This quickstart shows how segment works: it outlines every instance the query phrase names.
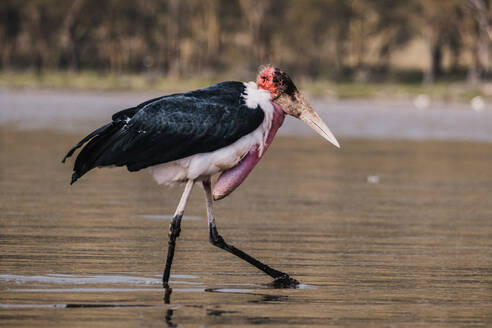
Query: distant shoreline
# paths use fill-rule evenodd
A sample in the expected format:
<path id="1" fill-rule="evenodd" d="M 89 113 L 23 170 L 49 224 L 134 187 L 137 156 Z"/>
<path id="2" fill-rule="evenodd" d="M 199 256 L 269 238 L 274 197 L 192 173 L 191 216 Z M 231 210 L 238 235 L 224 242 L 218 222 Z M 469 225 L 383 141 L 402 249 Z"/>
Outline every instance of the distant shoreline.
<path id="1" fill-rule="evenodd" d="M 480 111 L 473 110 L 469 103 L 450 103 L 430 101 L 427 107 L 418 108 L 414 101 L 405 100 L 377 99 L 336 99 L 320 98 L 309 96 L 310 102 L 337 137 L 344 138 L 357 138 L 403 140 L 450 140 L 492 143 L 492 107 L 486 103 Z M 133 106 L 148 99 L 165 93 L 153 92 L 125 92 L 119 91 L 103 92 L 64 90 L 0 89 L 0 128 L 32 130 L 47 130 L 80 133 L 87 133 L 108 121 L 113 113 L 119 110 Z M 282 135 L 305 136 L 314 136 L 310 130 L 295 118 L 288 118 L 279 132 Z"/>
<path id="2" fill-rule="evenodd" d="M 191 78 L 172 78 L 156 73 L 123 73 L 119 74 L 101 73 L 93 71 L 75 72 L 52 71 L 40 73 L 9 71 L 0 71 L 0 88 L 6 89 L 37 90 L 55 90 L 103 92 L 132 92 L 167 93 L 180 92 L 200 88 L 221 81 L 235 79 L 229 75 L 199 76 Z M 389 82 L 376 83 L 372 82 L 340 82 L 328 80 L 297 81 L 298 88 L 308 95 L 319 98 L 342 99 L 358 99 L 411 100 L 420 95 L 425 95 L 434 101 L 450 103 L 468 103 L 475 97 L 480 96 L 486 101 L 492 103 L 492 83 L 485 83 L 477 85 L 471 85 L 461 81 L 441 81 L 431 85 L 425 85 L 421 83 Z M 252 75 L 250 80 L 255 79 Z"/>

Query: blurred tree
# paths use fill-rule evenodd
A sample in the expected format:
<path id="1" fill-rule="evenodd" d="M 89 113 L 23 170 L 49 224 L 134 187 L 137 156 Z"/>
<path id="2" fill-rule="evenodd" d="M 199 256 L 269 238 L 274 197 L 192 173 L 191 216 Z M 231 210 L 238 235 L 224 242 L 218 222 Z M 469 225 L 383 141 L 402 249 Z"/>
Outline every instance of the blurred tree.
<path id="1" fill-rule="evenodd" d="M 84 70 L 145 71 L 177 77 L 191 74 L 234 70 L 234 74 L 241 76 L 249 75 L 261 63 L 271 62 L 284 67 L 298 76 L 313 78 L 357 78 L 362 81 L 380 76 L 394 68 L 393 53 L 407 46 L 412 40 L 426 40 L 429 61 L 423 80 L 430 83 L 445 73 L 444 58 L 451 58 L 451 68 L 456 72 L 466 64 L 470 81 L 478 81 L 486 77 L 489 69 L 489 53 L 491 30 L 490 20 L 491 10 L 490 0 L 302 0 L 105 0 L 5 0 L 0 2 L 0 68 Z"/>
<path id="2" fill-rule="evenodd" d="M 21 30 L 21 16 L 22 4 L 20 0 L 16 1 L 4 1 L 0 3 L 0 41 L 1 67 L 4 69 L 9 67 L 10 61 L 16 42 Z"/>
<path id="3" fill-rule="evenodd" d="M 318 77 L 331 71 L 342 71 L 346 63 L 346 54 L 348 50 L 349 26 L 352 16 L 352 9 L 349 2 L 332 0 L 308 0 L 304 1 L 291 1 L 286 11 L 280 34 L 282 49 L 278 50 L 284 54 L 277 56 L 283 64 L 293 71 L 313 77 Z"/>
<path id="4" fill-rule="evenodd" d="M 75 28 L 77 21 L 77 17 L 79 16 L 84 4 L 87 0 L 74 0 L 69 6 L 62 23 L 60 30 L 60 51 L 62 52 L 61 57 L 61 67 L 67 66 L 69 70 L 76 70 L 78 67 L 78 61 L 76 49 L 78 45 L 75 34 Z"/>
<path id="5" fill-rule="evenodd" d="M 471 52 L 472 62 L 469 69 L 468 79 L 472 83 L 477 83 L 484 78 L 487 74 L 489 62 L 489 54 L 490 40 L 492 33 L 489 16 L 490 16 L 489 10 L 490 5 L 489 1 L 481 0 L 466 0 L 464 6 L 465 11 L 470 15 L 472 19 L 468 21 L 468 32 L 471 39 Z"/>
<path id="6" fill-rule="evenodd" d="M 415 34 L 411 24 L 411 13 L 415 11 L 415 5 L 412 1 L 404 0 L 373 0 L 368 1 L 369 9 L 376 14 L 376 18 L 368 33 L 376 46 L 377 60 L 376 67 L 386 73 L 389 69 L 392 52 L 397 49 L 406 45 Z"/>
<path id="7" fill-rule="evenodd" d="M 270 62 L 273 57 L 272 50 L 272 39 L 275 33 L 282 29 L 284 25 L 282 21 L 282 10 L 286 1 L 278 0 L 240 0 L 243 16 L 246 20 L 248 28 L 249 43 L 248 52 L 252 58 L 251 63 L 256 66 L 260 63 Z"/>
<path id="8" fill-rule="evenodd" d="M 23 12 L 22 10 L 23 27 L 26 39 L 24 44 L 26 48 L 26 53 L 32 66 L 39 72 L 44 69 L 57 69 L 58 63 L 60 53 L 59 40 L 59 28 L 63 19 L 63 15 L 67 6 L 66 2 L 60 3 L 55 0 L 32 0 L 24 2 Z"/>
<path id="9" fill-rule="evenodd" d="M 417 10 L 414 17 L 415 23 L 415 29 L 419 29 L 424 37 L 428 45 L 430 61 L 428 68 L 424 73 L 424 83 L 433 83 L 442 73 L 443 52 L 446 41 L 457 36 L 455 27 L 459 19 L 459 11 L 461 4 L 461 0 L 432 1 L 424 0 L 416 0 Z"/>

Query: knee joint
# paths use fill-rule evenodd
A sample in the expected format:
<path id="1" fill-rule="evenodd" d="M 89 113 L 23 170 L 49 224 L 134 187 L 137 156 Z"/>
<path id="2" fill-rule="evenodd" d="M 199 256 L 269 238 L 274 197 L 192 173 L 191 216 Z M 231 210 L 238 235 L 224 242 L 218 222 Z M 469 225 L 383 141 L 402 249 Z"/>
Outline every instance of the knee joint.
<path id="1" fill-rule="evenodd" d="M 213 245 L 222 248 L 225 246 L 225 242 L 223 238 L 219 234 L 216 228 L 217 227 L 210 227 L 209 230 L 209 242 Z"/>

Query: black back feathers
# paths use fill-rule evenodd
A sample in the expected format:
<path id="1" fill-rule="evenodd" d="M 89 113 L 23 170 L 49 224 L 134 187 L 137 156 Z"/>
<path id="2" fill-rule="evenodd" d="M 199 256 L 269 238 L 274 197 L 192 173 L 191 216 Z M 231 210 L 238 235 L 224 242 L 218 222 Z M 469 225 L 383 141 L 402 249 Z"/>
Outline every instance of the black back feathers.
<path id="1" fill-rule="evenodd" d="M 83 139 L 68 152 L 63 161 L 74 153 L 76 149 L 87 143 L 76 158 L 71 184 L 92 168 L 111 165 L 126 166 L 131 171 L 136 171 L 150 166 L 175 160 L 199 153 L 211 152 L 231 144 L 243 136 L 255 130 L 264 120 L 264 111 L 258 107 L 253 109 L 246 106 L 243 99 L 245 87 L 242 82 L 223 82 L 205 88 L 181 94 L 176 94 L 153 99 L 131 108 L 119 112 L 113 115 L 113 121 L 94 131 Z"/>

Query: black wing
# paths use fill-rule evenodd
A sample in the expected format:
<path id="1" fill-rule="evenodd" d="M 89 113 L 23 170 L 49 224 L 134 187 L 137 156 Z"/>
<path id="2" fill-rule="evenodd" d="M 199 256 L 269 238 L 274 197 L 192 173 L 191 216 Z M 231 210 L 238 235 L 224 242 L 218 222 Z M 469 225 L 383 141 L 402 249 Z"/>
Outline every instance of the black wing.
<path id="1" fill-rule="evenodd" d="M 243 97 L 245 85 L 240 82 L 223 82 L 200 90 L 157 98 L 114 114 L 112 122 L 94 131 L 71 149 L 65 158 L 70 157 L 77 148 L 89 141 L 76 158 L 72 179 L 72 183 L 92 168 L 111 165 L 126 166 L 131 171 L 136 171 L 156 164 L 169 162 L 195 154 L 213 151 L 231 144 L 240 138 L 256 129 L 264 119 L 264 111 L 259 107 L 252 109 L 246 106 Z"/>

